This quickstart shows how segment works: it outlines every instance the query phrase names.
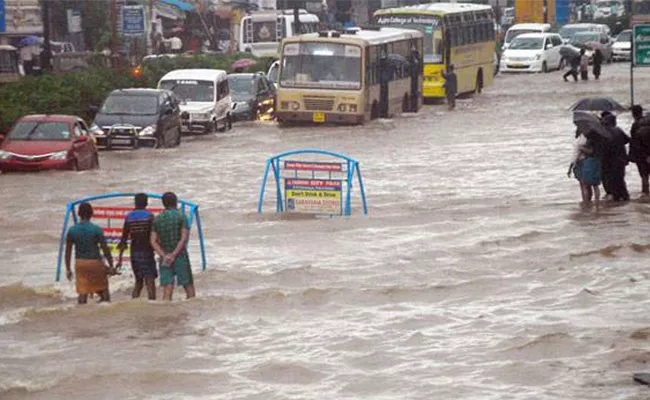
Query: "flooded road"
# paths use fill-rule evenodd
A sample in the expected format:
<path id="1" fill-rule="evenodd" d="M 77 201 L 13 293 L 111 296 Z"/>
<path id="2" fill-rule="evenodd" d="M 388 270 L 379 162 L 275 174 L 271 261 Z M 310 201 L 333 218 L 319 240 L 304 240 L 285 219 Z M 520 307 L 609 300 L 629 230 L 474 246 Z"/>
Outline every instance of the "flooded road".
<path id="1" fill-rule="evenodd" d="M 373 122 L 362 127 L 300 127 L 281 129 L 270 123 L 244 123 L 225 135 L 187 138 L 179 149 L 103 152 L 100 171 L 0 175 L 0 259 L 0 398 L 5 399 L 453 399 L 648 399 L 650 391 L 632 381 L 632 373 L 646 371 L 650 356 L 649 204 L 638 201 L 596 212 L 581 210 L 578 183 L 565 175 L 572 152 L 573 127 L 568 106 L 581 97 L 604 94 L 629 104 L 629 69 L 623 64 L 604 65 L 602 82 L 564 83 L 559 72 L 542 75 L 501 76 L 478 98 L 459 100 L 456 111 L 448 112 L 444 106 L 427 106 L 420 114 Z M 167 303 L 129 300 L 131 282 L 128 276 L 112 278 L 113 304 L 76 307 L 73 283 L 54 283 L 58 242 L 66 202 L 88 195 L 119 191 L 169 191 L 200 204 L 208 253 L 208 271 L 196 273 L 197 299 Z M 261 218 L 255 212 L 266 159 L 275 153 L 302 148 L 319 148 L 346 154 L 361 162 L 370 214 L 364 217 L 357 199 L 350 218 L 320 219 L 289 219 L 276 217 L 269 201 Z M 639 71 L 635 83 L 638 104 L 650 105 L 650 72 Z M 627 183 L 633 198 L 638 198 L 641 186 L 634 165 L 628 166 Z M 622 114 L 618 123 L 628 132 L 631 116 Z M 200 264 L 195 250 L 190 254 L 196 270 Z"/>

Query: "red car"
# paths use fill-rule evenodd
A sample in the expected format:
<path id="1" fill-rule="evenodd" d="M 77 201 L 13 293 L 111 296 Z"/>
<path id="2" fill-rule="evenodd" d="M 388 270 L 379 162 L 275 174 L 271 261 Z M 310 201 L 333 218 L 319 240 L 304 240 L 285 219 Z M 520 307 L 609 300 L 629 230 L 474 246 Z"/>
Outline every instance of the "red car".
<path id="1" fill-rule="evenodd" d="M 99 162 L 98 153 L 94 138 L 89 134 L 88 127 L 82 119 L 76 116 L 60 115 L 30 115 L 19 119 L 6 137 L 0 136 L 0 171 L 4 172 L 13 171 L 35 171 L 47 169 L 57 169 L 80 170 L 99 168 Z"/>

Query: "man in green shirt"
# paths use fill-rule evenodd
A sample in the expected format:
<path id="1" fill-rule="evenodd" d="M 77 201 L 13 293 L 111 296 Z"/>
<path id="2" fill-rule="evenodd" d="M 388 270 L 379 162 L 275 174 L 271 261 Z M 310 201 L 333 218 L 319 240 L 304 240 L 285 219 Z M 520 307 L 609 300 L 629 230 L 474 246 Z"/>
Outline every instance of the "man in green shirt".
<path id="1" fill-rule="evenodd" d="M 154 250 L 161 258 L 159 269 L 160 275 L 160 283 L 163 290 L 163 300 L 171 300 L 174 287 L 174 277 L 177 284 L 184 287 L 187 298 L 195 297 L 195 290 L 189 257 L 186 247 L 189 237 L 189 224 L 187 219 L 177 208 L 177 196 L 171 192 L 163 193 L 162 200 L 165 211 L 159 214 L 153 221 L 151 235 L 151 244 Z"/>

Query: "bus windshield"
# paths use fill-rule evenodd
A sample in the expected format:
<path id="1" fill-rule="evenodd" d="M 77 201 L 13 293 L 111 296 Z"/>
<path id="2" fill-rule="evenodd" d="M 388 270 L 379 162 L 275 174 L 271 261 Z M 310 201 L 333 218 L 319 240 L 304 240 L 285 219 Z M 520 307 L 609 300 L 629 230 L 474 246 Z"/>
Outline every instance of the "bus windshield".
<path id="1" fill-rule="evenodd" d="M 429 63 L 442 63 L 443 59 L 443 38 L 440 24 L 440 20 L 438 16 L 428 15 L 419 15 L 415 14 L 411 15 L 405 14 L 396 15 L 381 15 L 376 18 L 376 25 L 418 30 L 424 34 L 423 44 L 424 62 Z"/>
<path id="2" fill-rule="evenodd" d="M 314 42 L 310 43 L 290 43 L 285 45 L 283 51 L 280 85 L 286 87 L 294 87 L 357 90 L 361 88 L 361 50 L 360 46 L 323 42 Z"/>

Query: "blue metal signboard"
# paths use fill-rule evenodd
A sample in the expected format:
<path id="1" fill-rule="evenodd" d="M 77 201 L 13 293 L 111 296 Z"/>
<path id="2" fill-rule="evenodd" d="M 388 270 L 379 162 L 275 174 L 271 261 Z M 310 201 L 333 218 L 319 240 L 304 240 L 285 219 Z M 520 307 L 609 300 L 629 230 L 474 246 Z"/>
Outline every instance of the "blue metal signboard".
<path id="1" fill-rule="evenodd" d="M 358 161 L 344 155 L 317 149 L 304 149 L 280 153 L 268 159 L 262 183 L 258 205 L 258 213 L 262 213 L 267 181 L 272 170 L 275 181 L 276 212 L 290 212 L 332 216 L 337 215 L 351 216 L 351 195 L 354 178 L 358 183 L 364 215 L 368 214 L 364 185 Z M 321 159 L 298 160 L 293 157 L 320 157 Z M 322 160 L 323 156 L 333 161 Z"/>
<path id="2" fill-rule="evenodd" d="M 2 33 L 6 32 L 6 28 L 5 5 L 5 0 L 0 0 L 0 33 Z"/>
<path id="3" fill-rule="evenodd" d="M 143 6 L 122 6 L 122 32 L 124 36 L 139 36 L 145 34 L 145 10 Z"/>

